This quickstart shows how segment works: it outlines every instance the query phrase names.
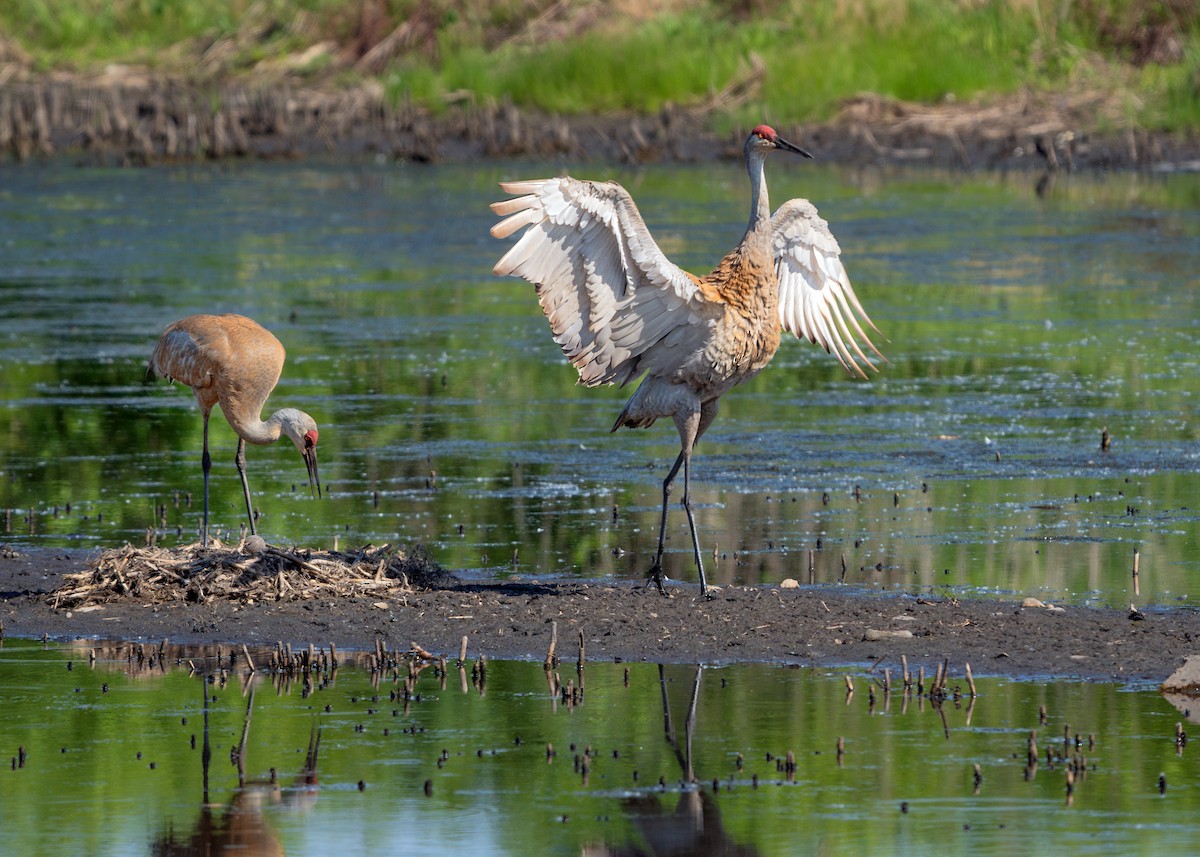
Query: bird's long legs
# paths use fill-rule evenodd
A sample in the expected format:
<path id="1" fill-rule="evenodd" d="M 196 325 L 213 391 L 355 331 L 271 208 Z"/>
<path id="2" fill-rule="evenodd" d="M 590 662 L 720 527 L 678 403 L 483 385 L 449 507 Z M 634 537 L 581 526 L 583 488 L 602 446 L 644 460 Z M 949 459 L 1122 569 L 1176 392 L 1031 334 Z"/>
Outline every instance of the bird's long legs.
<path id="1" fill-rule="evenodd" d="M 684 491 L 682 502 L 688 520 L 701 590 L 705 598 L 711 598 L 706 581 L 693 511 L 693 507 L 690 495 L 690 454 L 684 458 L 683 466 L 684 478 Z"/>
<path id="2" fill-rule="evenodd" d="M 690 493 L 690 460 L 695 444 L 715 418 L 718 408 L 716 399 L 702 404 L 700 410 L 683 416 L 676 415 L 675 420 L 681 439 L 681 451 L 663 483 L 663 499 L 658 548 L 649 575 L 661 593 L 666 594 L 662 569 L 662 559 L 665 547 L 665 535 L 671 487 L 681 467 L 684 473 L 684 491 L 682 502 L 688 520 L 701 591 L 705 598 L 712 598 L 706 581 Z"/>
<path id="3" fill-rule="evenodd" d="M 203 444 L 202 461 L 203 483 L 203 508 L 202 531 L 202 546 L 207 548 L 208 544 L 209 476 L 212 464 L 208 445 L 209 411 L 204 411 L 203 416 Z"/>
<path id="4" fill-rule="evenodd" d="M 246 473 L 245 446 L 245 440 L 239 437 L 235 461 L 241 480 L 247 509 L 250 532 L 251 535 L 255 535 L 256 531 L 254 514 L 252 506 L 252 501 Z"/>
<path id="5" fill-rule="evenodd" d="M 660 532 L 657 550 L 654 562 L 649 572 L 649 576 L 655 584 L 661 594 L 666 595 L 664 580 L 661 564 L 665 546 L 665 533 L 667 521 L 671 485 L 685 459 L 686 450 L 682 450 L 664 481 L 662 493 L 663 498 L 660 525 Z M 703 572 L 701 571 L 701 579 L 703 582 Z"/>

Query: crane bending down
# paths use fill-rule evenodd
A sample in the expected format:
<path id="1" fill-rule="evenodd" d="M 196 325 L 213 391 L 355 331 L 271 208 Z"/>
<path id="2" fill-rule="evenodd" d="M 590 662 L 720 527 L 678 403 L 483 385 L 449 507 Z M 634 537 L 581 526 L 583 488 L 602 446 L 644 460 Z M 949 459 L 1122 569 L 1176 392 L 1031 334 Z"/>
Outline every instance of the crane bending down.
<path id="1" fill-rule="evenodd" d="M 321 496 L 316 449 L 319 431 L 311 415 L 290 407 L 276 411 L 265 422 L 260 418 L 266 401 L 279 380 L 286 354 L 278 339 L 255 321 L 237 314 L 189 316 L 168 326 L 157 343 L 150 360 L 150 369 L 158 376 L 190 386 L 203 415 L 203 516 L 202 537 L 205 548 L 208 544 L 209 476 L 211 465 L 208 443 L 209 416 L 217 404 L 239 437 L 235 461 L 242 482 L 251 535 L 257 532 L 245 467 L 245 444 L 268 445 L 286 434 L 302 455 L 308 472 L 310 492 Z"/>
<path id="2" fill-rule="evenodd" d="M 558 178 L 500 183 L 503 191 L 517 196 L 490 206 L 503 219 L 490 230 L 497 239 L 527 229 L 494 267 L 494 274 L 519 276 L 534 284 L 555 340 L 587 386 L 628 382 L 645 375 L 611 429 L 649 427 L 659 418 L 673 418 L 682 449 L 664 481 L 659 543 L 650 576 L 664 595 L 662 560 L 671 485 L 682 466 L 684 477 L 683 507 L 687 515 L 702 593 L 709 596 L 690 497 L 690 466 L 693 448 L 717 415 L 719 397 L 766 367 L 780 344 L 781 328 L 827 349 L 852 373 L 866 377 L 860 362 L 875 370 L 857 340 L 882 359 L 863 328 L 863 322 L 877 332 L 855 294 L 841 262 L 839 245 L 810 202 L 794 198 L 771 215 L 764 173 L 767 152 L 780 148 L 810 158 L 811 154 L 781 138 L 770 126 L 758 125 L 745 140 L 744 155 L 751 185 L 750 218 L 742 240 L 709 275 L 700 278 L 678 268 L 658 248 L 628 192 L 617 184 Z"/>

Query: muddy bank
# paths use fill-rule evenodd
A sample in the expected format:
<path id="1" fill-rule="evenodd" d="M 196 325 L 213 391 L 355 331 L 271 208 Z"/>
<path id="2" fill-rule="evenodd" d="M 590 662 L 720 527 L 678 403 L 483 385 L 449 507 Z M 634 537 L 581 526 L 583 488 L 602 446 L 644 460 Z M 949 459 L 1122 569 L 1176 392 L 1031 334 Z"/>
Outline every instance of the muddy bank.
<path id="1" fill-rule="evenodd" d="M 695 586 L 677 585 L 670 599 L 635 584 L 521 580 L 494 584 L 464 583 L 400 596 L 269 601 L 247 606 L 225 601 L 146 606 L 130 599 L 84 610 L 53 609 L 45 595 L 62 584 L 64 574 L 85 570 L 90 557 L 69 552 L 8 552 L 0 560 L 0 620 L 7 635 L 64 639 L 83 637 L 200 643 L 335 645 L 343 649 L 373 649 L 379 637 L 392 649 L 405 649 L 415 643 L 434 653 L 456 655 L 464 635 L 472 653 L 494 658 L 543 659 L 548 649 L 553 621 L 557 622 L 560 658 L 574 660 L 582 632 L 588 659 L 686 663 L 779 662 L 807 665 L 870 665 L 899 670 L 903 654 L 914 671 L 947 660 L 960 679 L 967 661 L 977 675 L 1057 676 L 1107 680 L 1160 682 L 1200 648 L 1200 610 L 1145 611 L 1143 620 L 1131 620 L 1127 611 L 1068 607 L 1063 612 L 1021 607 L 1013 601 L 968 601 L 863 594 L 835 588 L 726 587 L 710 602 L 700 600 Z M 871 639 L 880 631 L 912 634 Z"/>
<path id="2" fill-rule="evenodd" d="M 258 86 L 245 84 L 200 85 L 115 67 L 98 79 L 64 75 L 6 81 L 0 89 L 0 156 L 22 161 L 66 153 L 85 163 L 128 165 L 231 157 L 278 158 L 369 155 L 422 162 L 509 158 L 568 161 L 597 160 L 632 163 L 739 157 L 742 132 L 714 133 L 712 108 L 671 108 L 652 116 L 565 117 L 523 111 L 510 104 L 460 104 L 437 116 L 413 105 L 392 106 L 377 83 L 336 90 L 308 88 L 285 79 Z M 1097 120 L 1110 112 L 1102 93 L 1022 93 L 982 103 L 918 105 L 866 94 L 847 103 L 831 123 L 779 125 L 781 133 L 802 143 L 821 160 L 840 163 L 938 166 L 965 169 L 1020 168 L 1055 170 L 1122 168 L 1200 169 L 1200 139 L 1152 133 L 1134 126 L 1100 132 Z"/>

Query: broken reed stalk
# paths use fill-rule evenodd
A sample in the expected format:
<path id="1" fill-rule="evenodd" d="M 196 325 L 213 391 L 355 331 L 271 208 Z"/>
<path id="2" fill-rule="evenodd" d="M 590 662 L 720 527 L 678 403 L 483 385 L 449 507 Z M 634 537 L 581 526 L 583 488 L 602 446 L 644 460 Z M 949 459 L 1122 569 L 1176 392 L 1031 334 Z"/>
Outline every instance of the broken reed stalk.
<path id="1" fill-rule="evenodd" d="M 937 665 L 934 680 L 930 690 L 930 695 L 935 697 L 944 695 L 944 688 L 948 678 L 948 660 L 945 660 Z"/>
<path id="2" fill-rule="evenodd" d="M 552 670 L 556 663 L 555 651 L 557 643 L 557 620 L 552 620 L 551 637 L 547 654 L 544 663 L 545 670 Z"/>
<path id="3" fill-rule="evenodd" d="M 246 645 L 242 643 L 242 650 L 244 657 L 245 657 L 249 672 L 253 673 L 256 671 L 254 663 Z"/>
<path id="4" fill-rule="evenodd" d="M 906 655 L 902 655 L 901 658 L 902 664 L 903 686 L 906 690 L 910 688 L 912 683 Z"/>
<path id="5" fill-rule="evenodd" d="M 973 678 L 972 670 L 969 662 L 966 662 L 965 667 L 965 673 L 970 691 L 970 695 L 973 699 L 977 695 L 976 688 Z"/>
<path id="6" fill-rule="evenodd" d="M 468 636 L 464 635 L 461 640 L 458 661 L 458 665 L 460 668 L 465 665 L 467 656 L 468 640 Z"/>
<path id="7" fill-rule="evenodd" d="M 579 631 L 579 651 L 577 667 L 577 671 L 581 673 L 583 672 L 585 661 L 585 638 L 583 630 Z"/>
<path id="8" fill-rule="evenodd" d="M 1140 595 L 1139 570 L 1140 550 L 1135 548 L 1133 554 L 1133 561 L 1132 574 L 1134 590 L 1134 595 Z"/>
<path id="9" fill-rule="evenodd" d="M 848 673 L 844 677 L 848 692 L 849 693 L 854 693 L 854 685 L 852 677 Z"/>

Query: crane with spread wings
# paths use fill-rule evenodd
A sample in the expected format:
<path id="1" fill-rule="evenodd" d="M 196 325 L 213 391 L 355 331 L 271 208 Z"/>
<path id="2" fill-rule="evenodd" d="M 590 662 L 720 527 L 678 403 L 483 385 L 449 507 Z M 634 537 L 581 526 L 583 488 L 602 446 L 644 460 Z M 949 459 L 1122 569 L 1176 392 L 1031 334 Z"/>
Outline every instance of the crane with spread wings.
<path id="1" fill-rule="evenodd" d="M 821 346 L 836 357 L 847 370 L 862 377 L 876 368 L 862 346 L 882 359 L 863 327 L 877 331 L 857 298 L 841 262 L 839 245 L 811 202 L 793 198 L 771 214 L 764 174 L 765 155 L 777 149 L 813 157 L 761 124 L 746 137 L 744 155 L 751 182 L 750 218 L 742 241 L 706 276 L 698 277 L 674 265 L 657 246 L 628 192 L 618 184 L 584 181 L 566 177 L 500 183 L 513 198 L 492 204 L 493 212 L 504 217 L 490 232 L 499 239 L 526 230 L 494 267 L 494 274 L 521 277 L 534 284 L 555 340 L 585 385 L 624 384 L 645 376 L 612 427 L 649 427 L 659 418 L 673 418 L 682 448 L 664 481 L 658 549 L 649 575 L 665 595 L 662 565 L 671 485 L 682 467 L 684 476 L 683 507 L 687 515 L 702 594 L 709 596 L 689 491 L 692 450 L 718 413 L 718 397 L 760 372 L 775 355 L 783 330 Z"/>

